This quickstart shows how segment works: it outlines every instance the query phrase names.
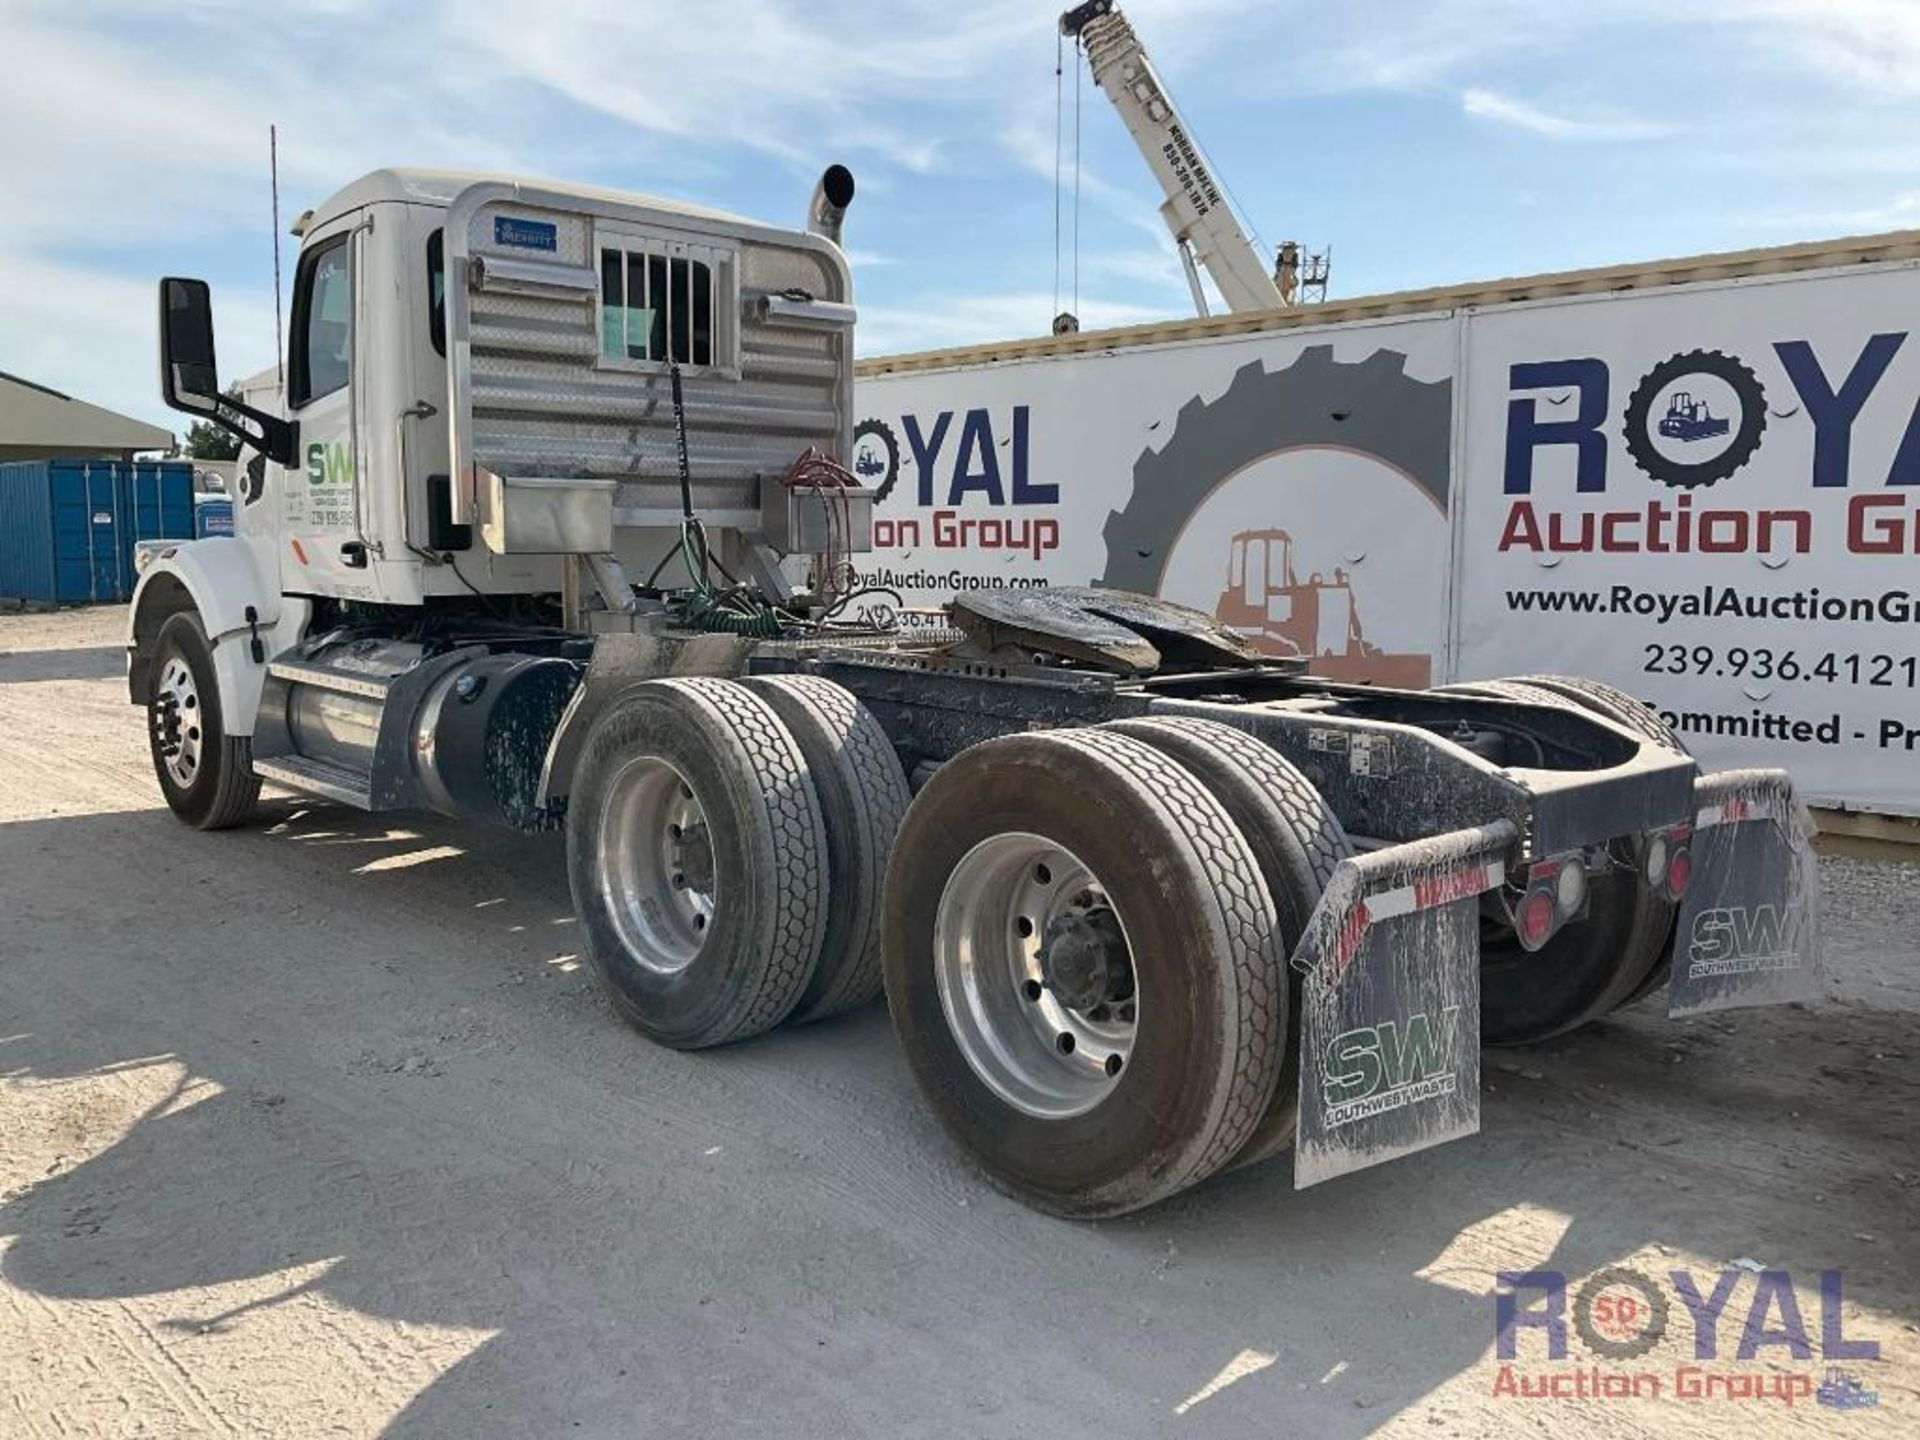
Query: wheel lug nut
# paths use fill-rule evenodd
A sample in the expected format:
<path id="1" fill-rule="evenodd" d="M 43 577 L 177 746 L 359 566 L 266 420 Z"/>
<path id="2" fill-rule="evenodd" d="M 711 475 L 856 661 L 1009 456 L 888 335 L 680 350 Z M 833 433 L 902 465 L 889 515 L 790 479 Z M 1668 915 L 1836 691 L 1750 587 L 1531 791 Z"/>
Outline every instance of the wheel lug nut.
<path id="1" fill-rule="evenodd" d="M 1030 1001 L 1038 1001 L 1043 993 L 1043 987 L 1040 981 L 1033 979 L 1027 979 L 1022 986 L 1025 997 Z"/>

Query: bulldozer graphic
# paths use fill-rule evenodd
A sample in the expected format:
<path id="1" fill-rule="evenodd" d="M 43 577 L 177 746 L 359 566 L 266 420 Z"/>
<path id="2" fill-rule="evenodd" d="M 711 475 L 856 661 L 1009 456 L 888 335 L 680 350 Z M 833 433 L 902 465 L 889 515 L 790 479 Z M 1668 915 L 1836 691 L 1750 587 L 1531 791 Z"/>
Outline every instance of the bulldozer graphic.
<path id="1" fill-rule="evenodd" d="M 1417 653 L 1389 654 L 1365 639 L 1347 570 L 1336 567 L 1330 581 L 1313 571 L 1303 584 L 1294 570 L 1292 537 L 1285 529 L 1270 528 L 1242 531 L 1232 538 L 1227 582 L 1215 609 L 1216 618 L 1269 655 L 1308 657 L 1311 671 L 1332 680 L 1422 690 L 1431 684 L 1431 656 Z"/>
<path id="2" fill-rule="evenodd" d="M 1729 433 L 1730 421 L 1726 418 L 1713 416 L 1704 400 L 1696 401 L 1690 392 L 1678 391 L 1670 399 L 1667 412 L 1658 423 L 1658 432 L 1661 436 L 1687 442 L 1719 437 Z"/>
<path id="3" fill-rule="evenodd" d="M 1157 448 L 1145 450 L 1135 462 L 1132 491 L 1124 507 L 1110 514 L 1103 533 L 1108 555 L 1102 585 L 1152 594 L 1163 594 L 1169 556 L 1188 522 L 1224 481 L 1267 457 L 1291 450 L 1323 449 L 1361 455 L 1397 472 L 1444 513 L 1448 502 L 1452 382 L 1415 380 L 1405 373 L 1407 355 L 1385 347 L 1354 363 L 1337 360 L 1332 344 L 1308 346 L 1283 367 L 1271 369 L 1259 358 L 1240 366 L 1225 392 L 1210 400 L 1196 396 L 1179 409 L 1174 433 Z M 1431 683 L 1431 654 L 1386 652 L 1363 635 L 1349 571 L 1335 568 L 1331 581 L 1314 571 L 1303 584 L 1296 573 L 1293 535 L 1284 528 L 1248 528 L 1234 533 L 1215 616 L 1272 656 L 1306 656 L 1311 672 L 1333 680 L 1422 689 Z M 1265 503 L 1287 506 L 1277 494 Z"/>

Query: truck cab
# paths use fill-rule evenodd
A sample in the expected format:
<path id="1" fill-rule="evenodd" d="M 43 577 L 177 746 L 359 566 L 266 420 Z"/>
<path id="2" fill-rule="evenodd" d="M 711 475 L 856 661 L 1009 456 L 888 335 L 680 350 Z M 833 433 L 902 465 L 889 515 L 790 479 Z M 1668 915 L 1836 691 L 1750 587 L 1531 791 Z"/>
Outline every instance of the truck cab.
<path id="1" fill-rule="evenodd" d="M 251 405 L 220 392 L 208 287 L 190 279 L 162 281 L 163 390 L 170 405 L 235 430 L 243 439 L 233 539 L 167 547 L 150 562 L 135 600 L 130 648 L 134 695 L 144 693 L 161 627 L 178 612 L 197 614 L 216 659 L 228 735 L 251 736 L 272 660 L 361 605 L 439 611 L 513 599 L 522 612 L 586 630 L 629 627 L 635 578 L 685 577 L 676 549 L 683 519 L 696 514 L 721 566 L 785 597 L 805 574 L 785 557 L 798 530 L 782 478 L 803 452 L 846 453 L 851 426 L 853 312 L 849 269 L 836 241 L 853 178 L 835 166 L 820 181 L 806 228 L 782 229 L 695 205 L 591 187 L 448 171 L 395 168 L 364 175 L 300 218 L 282 394 Z"/>
<path id="2" fill-rule="evenodd" d="M 442 171 L 387 168 L 360 178 L 300 218 L 283 391 L 274 410 L 280 453 L 246 455 L 235 527 L 279 592 L 410 606 L 438 596 L 559 592 L 565 554 L 600 553 L 639 564 L 681 517 L 668 368 L 682 371 L 696 503 L 717 530 L 758 532 L 757 486 L 810 444 L 839 452 L 850 427 L 852 281 L 833 241 L 809 232 L 785 232 L 701 207 L 596 189 Z"/>

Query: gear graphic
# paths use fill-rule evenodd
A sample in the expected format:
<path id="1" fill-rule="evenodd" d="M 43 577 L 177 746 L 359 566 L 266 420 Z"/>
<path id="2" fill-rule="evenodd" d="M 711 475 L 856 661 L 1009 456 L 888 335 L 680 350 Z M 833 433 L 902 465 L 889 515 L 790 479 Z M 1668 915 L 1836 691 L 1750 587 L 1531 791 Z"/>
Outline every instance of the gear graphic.
<path id="1" fill-rule="evenodd" d="M 1767 404 L 1764 390 L 1755 372 L 1739 360 L 1720 351 L 1697 350 L 1675 354 L 1648 371 L 1631 394 L 1622 421 L 1626 448 L 1638 467 L 1656 481 L 1673 488 L 1690 489 L 1713 485 L 1744 466 L 1760 445 L 1767 421 Z M 1741 414 L 1728 445 L 1702 463 L 1687 465 L 1668 458 L 1655 447 L 1650 429 L 1651 408 L 1658 395 L 1675 381 L 1690 375 L 1707 375 L 1723 381 L 1737 396 Z"/>
<path id="2" fill-rule="evenodd" d="M 1290 366 L 1270 371 L 1260 359 L 1240 367 L 1224 394 L 1209 402 L 1196 396 L 1178 411 L 1172 435 L 1161 449 L 1144 451 L 1134 464 L 1132 492 L 1124 508 L 1110 513 L 1104 529 L 1107 559 L 1101 585 L 1151 595 L 1159 594 L 1173 540 L 1213 490 L 1243 467 L 1277 451 L 1308 446 L 1336 447 L 1369 455 L 1401 471 L 1445 508 L 1448 500 L 1452 381 L 1416 382 L 1405 373 L 1406 355 L 1383 348 L 1357 364 L 1336 361 L 1331 344 L 1305 348 Z"/>
<path id="3" fill-rule="evenodd" d="M 898 440 L 890 426 L 878 419 L 868 419 L 859 423 L 851 434 L 855 465 L 859 460 L 860 441 L 868 436 L 874 438 L 886 452 L 885 472 L 877 487 L 876 503 L 885 501 L 897 483 L 900 471 L 900 452 Z M 872 477 L 859 473 L 858 478 L 865 483 Z"/>
<path id="4" fill-rule="evenodd" d="M 1651 1350 L 1665 1334 L 1670 1312 L 1668 1301 L 1658 1286 L 1637 1271 L 1626 1267 L 1611 1267 L 1596 1272 L 1587 1278 L 1574 1298 L 1572 1309 L 1575 1329 L 1589 1350 L 1605 1359 L 1622 1360 L 1635 1358 Z M 1638 1336 L 1628 1340 L 1613 1340 L 1600 1335 L 1593 1322 L 1593 1306 L 1601 1295 L 1616 1287 L 1631 1289 L 1644 1300 L 1647 1308 L 1647 1320 Z"/>

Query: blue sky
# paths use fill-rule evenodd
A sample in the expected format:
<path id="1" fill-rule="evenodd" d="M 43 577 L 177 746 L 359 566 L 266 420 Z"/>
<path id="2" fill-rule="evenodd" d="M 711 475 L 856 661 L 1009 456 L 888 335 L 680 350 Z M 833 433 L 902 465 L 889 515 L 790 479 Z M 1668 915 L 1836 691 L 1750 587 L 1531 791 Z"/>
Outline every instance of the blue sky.
<path id="1" fill-rule="evenodd" d="M 797 220 L 821 165 L 844 160 L 862 181 L 849 229 L 867 354 L 1043 332 L 1052 313 L 1055 3 L 901 0 L 550 0 L 278 1 L 0 0 L 0 198 L 0 367 L 166 424 L 153 382 L 153 278 L 199 273 L 214 282 L 224 371 L 233 378 L 271 363 L 273 324 L 265 129 L 280 124 L 284 217 L 379 164 L 438 164 L 584 180 L 701 200 L 771 220 Z M 1196 133 L 1264 238 L 1333 246 L 1336 296 L 1920 225 L 1920 0 L 1134 0 L 1125 6 Z M 1080 311 L 1090 326 L 1187 313 L 1186 287 L 1156 212 L 1159 196 L 1116 116 L 1088 80 L 1083 86 Z"/>

